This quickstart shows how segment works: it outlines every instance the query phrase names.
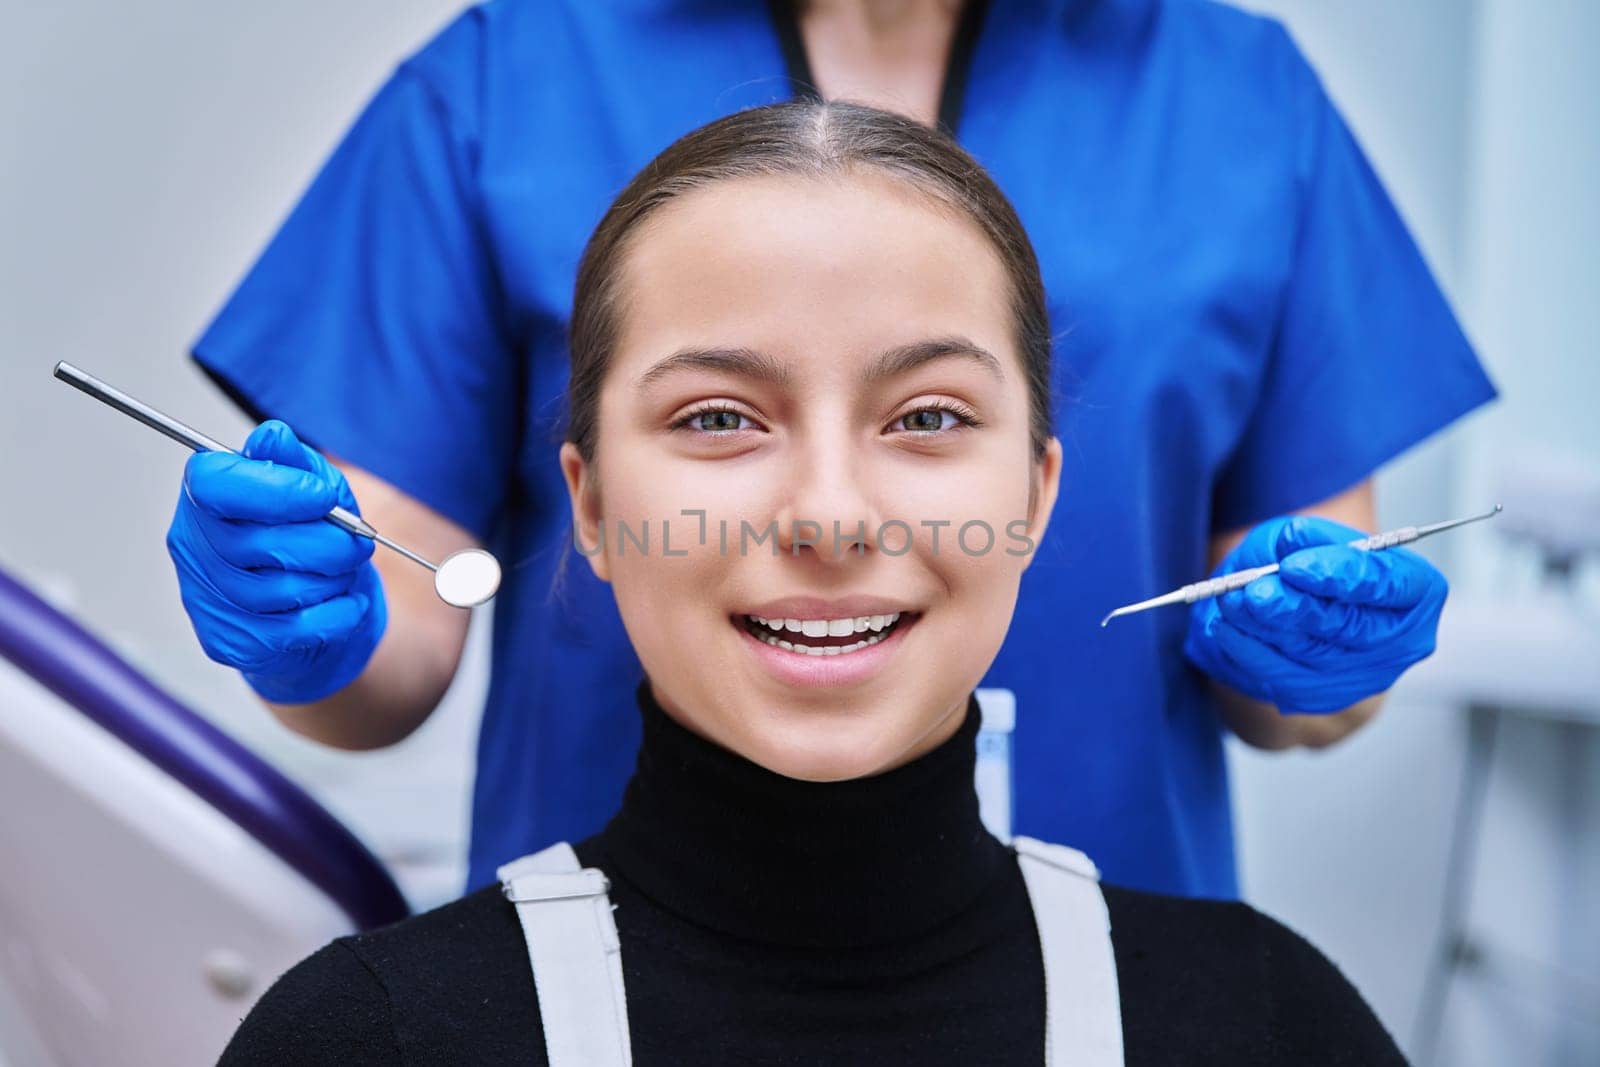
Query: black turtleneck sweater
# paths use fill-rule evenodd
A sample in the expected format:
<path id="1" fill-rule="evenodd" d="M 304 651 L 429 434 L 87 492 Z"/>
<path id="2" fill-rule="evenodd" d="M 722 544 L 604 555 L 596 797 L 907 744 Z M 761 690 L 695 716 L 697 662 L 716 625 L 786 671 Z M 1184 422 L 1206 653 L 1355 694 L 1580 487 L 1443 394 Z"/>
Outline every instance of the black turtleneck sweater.
<path id="1" fill-rule="evenodd" d="M 983 829 L 973 779 L 979 711 L 973 698 L 958 733 L 920 759 L 876 777 L 821 785 L 785 778 L 691 733 L 665 714 L 642 683 L 643 744 L 621 809 L 601 833 L 574 846 L 580 861 L 608 874 L 621 944 L 635 1064 L 913 1065 L 1044 1064 L 1043 962 L 1027 892 L 1013 853 Z M 263 995 L 224 1052 L 222 1064 L 546 1064 L 535 985 L 515 910 L 495 886 L 386 928 L 338 939 L 293 968 Z M 1107 886 L 1128 1064 L 1403 1064 L 1391 1039 L 1355 990 L 1326 958 L 1290 930 L 1242 904 L 1165 897 Z"/>

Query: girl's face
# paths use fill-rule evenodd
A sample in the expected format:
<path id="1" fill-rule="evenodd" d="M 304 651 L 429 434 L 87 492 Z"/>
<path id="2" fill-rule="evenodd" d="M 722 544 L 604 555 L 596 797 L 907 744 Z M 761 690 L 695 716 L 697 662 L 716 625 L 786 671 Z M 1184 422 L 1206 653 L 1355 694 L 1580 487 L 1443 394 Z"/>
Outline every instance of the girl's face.
<path id="1" fill-rule="evenodd" d="M 794 778 L 823 781 L 869 776 L 911 761 L 949 737 L 1007 633 L 1021 576 L 1053 510 L 1061 458 L 1057 440 L 1037 462 L 1030 448 L 1028 391 L 1013 336 L 1009 286 L 999 259 L 978 227 L 890 178 L 868 172 L 837 180 L 771 177 L 726 181 L 680 196 L 636 231 L 624 260 L 617 346 L 601 390 L 595 462 L 586 465 L 570 442 L 561 453 L 582 546 L 596 574 L 613 585 L 621 617 L 661 706 L 685 727 L 761 765 Z"/>

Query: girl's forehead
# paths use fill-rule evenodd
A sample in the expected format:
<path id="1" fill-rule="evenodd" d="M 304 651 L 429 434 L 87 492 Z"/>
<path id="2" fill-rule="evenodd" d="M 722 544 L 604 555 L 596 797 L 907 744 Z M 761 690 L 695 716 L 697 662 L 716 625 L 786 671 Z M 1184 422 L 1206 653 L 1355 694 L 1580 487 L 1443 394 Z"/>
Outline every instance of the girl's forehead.
<path id="1" fill-rule="evenodd" d="M 674 348 L 713 345 L 770 351 L 823 351 L 843 357 L 864 350 L 878 351 L 928 337 L 963 336 L 997 353 L 1008 344 L 1011 310 L 1009 286 L 1000 259 L 979 227 L 890 178 L 819 178 L 782 176 L 724 181 L 689 193 L 662 208 L 632 241 L 621 267 L 617 356 L 622 362 L 657 357 Z"/>
<path id="2" fill-rule="evenodd" d="M 969 253 L 972 244 L 989 245 L 979 225 L 959 209 L 908 180 L 872 168 L 858 167 L 831 173 L 758 175 L 718 180 L 676 196 L 650 214 L 631 244 L 680 250 L 685 244 L 732 254 L 769 251 L 776 238 L 805 249 L 822 248 L 841 250 L 860 245 L 881 247 L 886 237 L 892 249 L 930 249 L 935 245 L 956 246 Z"/>

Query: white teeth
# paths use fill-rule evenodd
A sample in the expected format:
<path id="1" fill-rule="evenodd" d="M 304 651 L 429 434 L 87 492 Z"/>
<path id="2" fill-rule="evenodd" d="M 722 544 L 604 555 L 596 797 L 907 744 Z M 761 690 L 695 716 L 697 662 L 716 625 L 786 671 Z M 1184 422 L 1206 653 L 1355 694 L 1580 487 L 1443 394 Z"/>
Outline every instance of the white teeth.
<path id="1" fill-rule="evenodd" d="M 872 632 L 866 638 L 851 645 L 806 645 L 800 641 L 790 641 L 769 633 L 752 633 L 754 637 L 784 651 L 802 656 L 845 656 L 865 648 L 871 648 L 885 637 L 884 633 Z M 794 630 L 793 622 L 798 622 L 807 637 L 827 637 L 832 631 L 831 623 L 846 622 L 852 628 L 844 633 L 834 633 L 835 637 L 844 637 L 851 632 L 861 633 L 867 631 L 855 629 L 857 619 L 781 619 L 785 630 Z M 881 630 L 900 616 L 896 613 L 889 616 L 866 616 L 868 628 L 872 630 L 872 622 L 881 622 L 875 629 Z M 773 622 L 753 614 L 748 619 L 775 630 Z"/>
<path id="2" fill-rule="evenodd" d="M 890 625 L 900 617 L 900 612 L 884 615 L 872 615 L 838 619 L 814 620 L 804 620 L 793 618 L 769 618 L 753 615 L 746 616 L 751 620 L 776 632 L 803 633 L 807 636 L 847 636 L 853 633 L 877 632 Z"/>

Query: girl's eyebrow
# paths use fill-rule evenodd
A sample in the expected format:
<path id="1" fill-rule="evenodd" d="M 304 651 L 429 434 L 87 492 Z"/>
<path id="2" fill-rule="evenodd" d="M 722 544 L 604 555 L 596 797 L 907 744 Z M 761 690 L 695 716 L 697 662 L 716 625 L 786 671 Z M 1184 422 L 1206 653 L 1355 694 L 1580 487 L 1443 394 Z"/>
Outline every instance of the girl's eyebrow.
<path id="1" fill-rule="evenodd" d="M 792 379 L 789 367 L 769 354 L 745 347 L 725 348 L 688 347 L 680 350 L 655 363 L 636 380 L 636 389 L 642 393 L 671 373 L 689 369 L 712 370 L 781 386 L 788 385 Z M 1005 380 L 999 359 L 965 337 L 951 336 L 914 342 L 890 348 L 875 357 L 862 369 L 861 380 L 869 384 L 899 375 L 939 359 L 960 358 L 975 360 L 998 380 Z"/>
<path id="2" fill-rule="evenodd" d="M 789 384 L 791 376 L 788 366 L 768 354 L 749 348 L 706 348 L 688 347 L 680 350 L 654 364 L 636 380 L 636 389 L 641 392 L 648 390 L 653 384 L 675 372 L 691 369 L 712 370 L 782 386 Z"/>
<path id="3" fill-rule="evenodd" d="M 914 342 L 895 347 L 881 353 L 863 369 L 862 379 L 869 384 L 905 373 L 931 362 L 952 357 L 974 360 L 998 380 L 1004 382 L 1004 375 L 1000 361 L 992 354 L 967 338 L 957 335 Z"/>

